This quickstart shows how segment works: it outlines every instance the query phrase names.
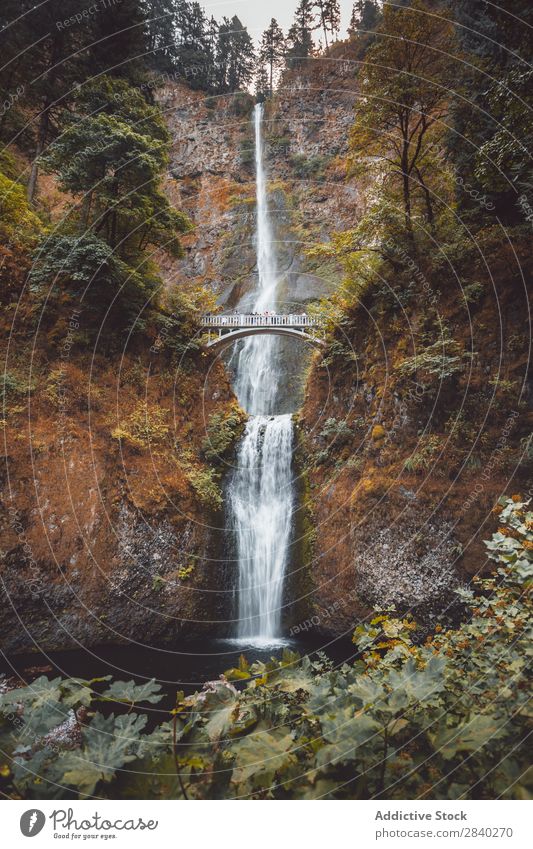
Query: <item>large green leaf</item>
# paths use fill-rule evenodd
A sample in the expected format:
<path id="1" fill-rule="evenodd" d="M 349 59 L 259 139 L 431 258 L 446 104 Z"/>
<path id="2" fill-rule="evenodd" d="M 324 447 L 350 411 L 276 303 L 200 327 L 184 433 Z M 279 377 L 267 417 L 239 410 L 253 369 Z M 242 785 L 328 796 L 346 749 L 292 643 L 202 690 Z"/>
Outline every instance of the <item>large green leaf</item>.
<path id="1" fill-rule="evenodd" d="M 62 701 L 65 705 L 73 707 L 79 704 L 89 707 L 94 697 L 98 697 L 98 693 L 94 690 L 93 685 L 99 683 L 110 680 L 111 676 L 109 675 L 87 680 L 76 678 L 64 679 L 61 685 Z"/>
<path id="2" fill-rule="evenodd" d="M 382 729 L 379 723 L 368 714 L 354 714 L 353 708 L 346 708 L 334 714 L 321 717 L 321 723 L 325 745 L 319 749 L 317 756 L 317 763 L 320 767 L 332 763 L 339 763 L 357 758 L 358 749 L 370 743 L 372 748 L 381 747 L 381 737 Z"/>
<path id="3" fill-rule="evenodd" d="M 84 733 L 85 744 L 82 750 L 69 751 L 60 760 L 62 768 L 62 780 L 64 784 L 75 787 L 82 795 L 91 795 L 100 781 L 109 782 L 114 778 L 116 770 L 137 757 L 141 731 L 147 722 L 147 716 L 128 715 L 115 717 L 113 713 L 106 718 L 98 712 Z"/>
<path id="4" fill-rule="evenodd" d="M 415 660 L 411 657 L 400 670 L 391 670 L 386 680 L 393 693 L 405 694 L 410 703 L 435 703 L 445 684 L 443 675 L 447 660 L 439 655 L 431 655 L 422 671 L 418 669 Z M 396 702 L 400 705 L 400 698 Z"/>
<path id="5" fill-rule="evenodd" d="M 164 695 L 161 691 L 161 685 L 157 684 L 154 678 L 142 684 L 136 684 L 134 680 L 126 681 L 114 681 L 108 689 L 102 694 L 101 698 L 106 700 L 136 704 L 143 702 L 154 704 L 158 703 L 162 699 Z"/>
<path id="6" fill-rule="evenodd" d="M 37 709 L 43 705 L 51 703 L 56 703 L 60 700 L 61 694 L 61 678 L 49 679 L 44 676 L 40 676 L 36 680 L 24 687 L 8 691 L 4 693 L 0 694 L 0 709 L 4 714 L 19 704 L 26 705 L 31 705 L 32 709 Z"/>
<path id="7" fill-rule="evenodd" d="M 232 749 L 235 755 L 235 759 L 232 777 L 232 782 L 239 786 L 238 793 L 245 793 L 257 788 L 266 789 L 271 787 L 274 782 L 276 774 L 282 772 L 297 764 L 297 758 L 294 752 L 295 745 L 288 727 L 282 727 L 269 732 L 260 727 L 253 733 L 240 740 Z"/>
<path id="8" fill-rule="evenodd" d="M 487 746 L 490 742 L 498 739 L 506 732 L 503 722 L 492 715 L 478 714 L 469 721 L 451 728 L 445 725 L 441 725 L 436 734 L 429 735 L 435 748 L 447 760 L 451 759 L 460 751 L 472 752 Z"/>

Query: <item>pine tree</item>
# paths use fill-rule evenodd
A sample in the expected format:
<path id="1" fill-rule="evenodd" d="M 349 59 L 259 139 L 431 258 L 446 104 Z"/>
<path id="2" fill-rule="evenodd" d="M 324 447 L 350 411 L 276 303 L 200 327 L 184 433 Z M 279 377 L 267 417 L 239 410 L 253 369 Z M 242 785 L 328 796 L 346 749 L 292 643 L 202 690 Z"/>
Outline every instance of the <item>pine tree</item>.
<path id="1" fill-rule="evenodd" d="M 149 53 L 148 36 L 145 13 L 141 0 L 100 0 L 103 7 L 101 13 L 91 16 L 90 24 L 87 28 L 90 32 L 91 42 L 87 57 L 87 70 L 86 77 L 92 77 L 95 71 L 128 80 L 135 84 L 141 84 L 146 78 L 146 58 Z M 62 8 L 65 4 L 63 0 L 59 0 Z"/>
<path id="2" fill-rule="evenodd" d="M 348 32 L 351 37 L 355 36 L 360 31 L 364 33 L 375 29 L 379 22 L 380 18 L 380 12 L 378 4 L 373 0 L 356 0 L 352 10 Z"/>
<path id="3" fill-rule="evenodd" d="M 324 35 L 326 51 L 328 48 L 328 32 L 333 40 L 334 34 L 338 32 L 340 25 L 340 6 L 338 0 L 315 0 L 314 5 L 317 11 L 317 15 L 319 20 L 319 26 L 321 26 Z"/>
<path id="4" fill-rule="evenodd" d="M 312 33 L 315 28 L 315 16 L 313 0 L 300 0 L 299 4 L 296 10 L 294 20 L 289 30 L 287 39 L 289 46 L 287 57 L 288 64 L 295 67 L 314 53 L 314 44 Z"/>
<path id="5" fill-rule="evenodd" d="M 55 281 L 69 290 L 82 293 L 91 310 L 100 315 L 114 302 L 117 321 L 137 317 L 154 293 L 154 287 L 160 283 L 149 263 L 145 250 L 150 246 L 158 246 L 176 256 L 181 256 L 179 234 L 187 231 L 191 225 L 185 215 L 172 207 L 160 187 L 161 176 L 168 163 L 170 136 L 160 111 L 147 103 L 141 91 L 122 80 L 102 75 L 79 88 L 65 120 L 63 131 L 42 156 L 43 169 L 58 175 L 59 186 L 73 197 L 77 204 L 72 210 L 67 227 L 59 227 L 46 237 L 43 250 L 38 251 L 31 278 L 36 283 Z"/>
<path id="6" fill-rule="evenodd" d="M 339 0 L 327 0 L 326 7 L 326 22 L 330 32 L 333 41 L 337 39 L 340 26 L 341 18 L 340 5 Z"/>
<path id="7" fill-rule="evenodd" d="M 268 66 L 269 82 L 269 92 L 272 96 L 274 74 L 277 69 L 281 67 L 285 53 L 285 39 L 283 33 L 276 20 L 272 18 L 269 26 L 263 34 L 259 51 L 259 62 Z"/>
<path id="8" fill-rule="evenodd" d="M 175 66 L 176 58 L 176 6 L 174 0 L 144 0 L 143 10 L 145 15 L 146 21 L 147 44 L 150 52 L 146 59 L 147 64 L 154 69 L 163 73 L 171 72 Z"/>
<path id="9" fill-rule="evenodd" d="M 37 185 L 39 157 L 56 131 L 59 115 L 67 104 L 66 99 L 77 81 L 83 79 L 82 69 L 84 60 L 82 48 L 90 42 L 88 27 L 65 26 L 64 22 L 79 11 L 79 4 L 74 0 L 55 0 L 39 5 L 23 0 L 8 6 L 8 14 L 12 15 L 11 20 L 19 19 L 22 10 L 27 12 L 10 30 L 14 31 L 21 23 L 18 38 L 25 43 L 26 50 L 31 56 L 19 66 L 22 75 L 27 77 L 24 94 L 28 105 L 36 113 L 31 123 L 33 138 L 32 163 L 27 189 L 27 196 L 30 203 L 34 201 Z M 38 42 L 38 50 L 29 46 Z M 8 40 L 9 28 L 5 34 Z M 33 76 L 34 81 L 28 85 Z"/>
<path id="10" fill-rule="evenodd" d="M 258 102 L 264 101 L 269 93 L 269 76 L 263 63 L 259 62 L 257 66 L 255 78 L 255 94 Z"/>
<path id="11" fill-rule="evenodd" d="M 209 89 L 214 58 L 211 46 L 209 25 L 203 8 L 196 2 L 181 2 L 178 7 L 177 26 L 179 34 L 179 44 L 177 48 L 177 63 L 179 72 L 192 88 Z"/>
<path id="12" fill-rule="evenodd" d="M 208 61 L 209 65 L 206 82 L 208 91 L 215 92 L 217 83 L 217 63 L 216 59 L 217 53 L 217 47 L 219 35 L 219 26 L 215 18 L 212 15 L 207 24 L 206 33 L 206 38 Z"/>
<path id="13" fill-rule="evenodd" d="M 253 78 L 255 66 L 255 53 L 252 39 L 246 29 L 236 15 L 230 20 L 225 17 L 220 24 L 217 51 L 217 72 L 218 88 L 221 93 L 228 92 L 234 92 L 244 89 Z"/>

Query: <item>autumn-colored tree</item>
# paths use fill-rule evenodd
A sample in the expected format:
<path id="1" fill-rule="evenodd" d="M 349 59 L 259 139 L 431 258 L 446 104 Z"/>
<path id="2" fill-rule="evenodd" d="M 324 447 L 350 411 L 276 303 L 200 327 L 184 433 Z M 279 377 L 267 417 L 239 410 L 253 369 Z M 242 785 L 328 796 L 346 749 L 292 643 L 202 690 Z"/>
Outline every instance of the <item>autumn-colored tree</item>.
<path id="1" fill-rule="evenodd" d="M 434 217 L 431 189 L 428 183 L 429 164 L 435 165 L 435 142 L 443 133 L 449 98 L 448 89 L 453 86 L 454 71 L 457 61 L 454 57 L 455 37 L 452 24 L 444 12 L 437 15 L 420 0 L 414 0 L 408 8 L 384 6 L 380 36 L 369 50 L 361 73 L 360 96 L 350 139 L 352 167 L 368 169 L 369 158 L 373 159 L 381 170 L 400 184 L 406 229 L 410 239 L 414 242 L 412 217 L 414 196 L 421 196 L 428 221 L 432 226 Z"/>

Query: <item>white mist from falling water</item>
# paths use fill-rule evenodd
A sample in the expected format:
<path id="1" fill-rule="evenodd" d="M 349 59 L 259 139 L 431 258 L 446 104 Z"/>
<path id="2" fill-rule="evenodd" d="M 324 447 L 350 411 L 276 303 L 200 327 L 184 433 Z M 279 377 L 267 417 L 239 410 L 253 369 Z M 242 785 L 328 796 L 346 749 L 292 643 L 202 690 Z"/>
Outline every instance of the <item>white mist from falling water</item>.
<path id="1" fill-rule="evenodd" d="M 291 415 L 273 415 L 276 405 L 280 375 L 276 368 L 276 357 L 279 341 L 275 336 L 264 335 L 246 338 L 235 360 L 235 390 L 240 403 L 250 416 L 238 453 L 237 466 L 229 485 L 228 500 L 232 529 L 234 533 L 238 566 L 238 638 L 244 642 L 258 644 L 273 643 L 280 639 L 284 581 L 290 545 L 294 490 L 291 462 L 293 437 Z M 257 287 L 252 307 L 253 312 L 275 311 L 277 306 L 277 281 L 276 258 L 268 209 L 262 133 L 263 105 L 257 104 L 254 113 L 255 138 Z"/>

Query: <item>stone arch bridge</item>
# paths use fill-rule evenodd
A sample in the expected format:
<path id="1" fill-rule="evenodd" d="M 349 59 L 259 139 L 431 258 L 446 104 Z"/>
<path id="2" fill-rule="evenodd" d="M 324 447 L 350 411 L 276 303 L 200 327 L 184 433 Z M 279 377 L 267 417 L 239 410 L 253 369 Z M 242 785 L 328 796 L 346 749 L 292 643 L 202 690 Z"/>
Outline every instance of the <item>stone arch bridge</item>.
<path id="1" fill-rule="evenodd" d="M 202 317 L 201 327 L 208 331 L 207 347 L 216 347 L 228 344 L 239 339 L 257 335 L 272 334 L 299 339 L 316 347 L 324 346 L 324 342 L 321 336 L 323 325 L 318 319 L 304 314 L 285 314 L 263 313 L 261 314 L 228 314 L 206 315 Z"/>

